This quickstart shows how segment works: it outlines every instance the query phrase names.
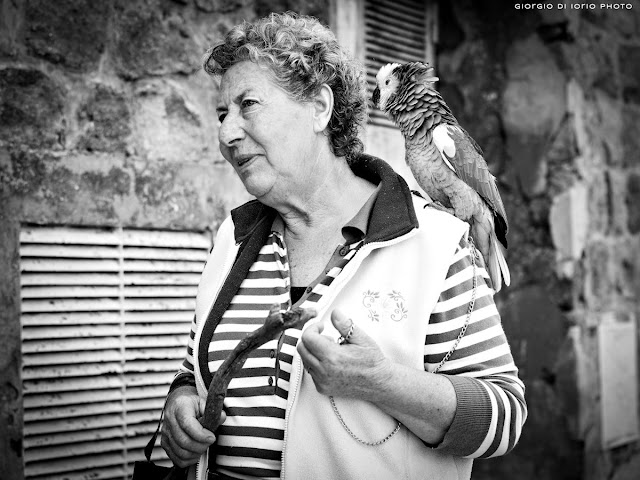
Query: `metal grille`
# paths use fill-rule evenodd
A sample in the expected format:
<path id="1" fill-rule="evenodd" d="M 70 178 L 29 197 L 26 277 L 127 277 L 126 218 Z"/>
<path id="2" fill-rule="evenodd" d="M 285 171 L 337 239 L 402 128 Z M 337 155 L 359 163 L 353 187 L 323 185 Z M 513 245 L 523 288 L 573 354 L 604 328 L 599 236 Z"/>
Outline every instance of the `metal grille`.
<path id="1" fill-rule="evenodd" d="M 432 21 L 433 2 L 422 0 L 364 0 L 364 15 L 365 33 L 364 37 L 365 53 L 365 63 L 368 87 L 368 94 L 370 99 L 375 87 L 375 77 L 380 67 L 388 63 L 404 63 L 412 61 L 429 61 L 432 65 L 434 60 L 429 58 L 432 49 L 435 36 L 435 21 Z M 369 111 L 369 120 L 371 124 L 391 127 L 395 128 L 392 122 L 387 119 L 382 112 L 372 107 Z"/>
<path id="2" fill-rule="evenodd" d="M 25 226 L 20 233 L 21 278 L 22 372 L 24 400 L 24 445 L 25 479 L 124 479 L 130 476 L 134 461 L 144 459 L 142 450 L 155 429 L 168 387 L 184 356 L 194 308 L 197 285 L 211 242 L 207 234 L 182 232 Z M 161 464 L 169 462 L 160 447 L 154 449 L 154 457 Z"/>

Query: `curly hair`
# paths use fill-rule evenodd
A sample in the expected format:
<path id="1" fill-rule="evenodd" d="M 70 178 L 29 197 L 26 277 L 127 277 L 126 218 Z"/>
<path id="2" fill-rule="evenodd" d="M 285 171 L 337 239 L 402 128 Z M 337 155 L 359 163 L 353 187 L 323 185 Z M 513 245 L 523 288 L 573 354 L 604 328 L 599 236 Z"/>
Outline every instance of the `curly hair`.
<path id="1" fill-rule="evenodd" d="M 288 12 L 283 14 L 271 14 L 252 23 L 246 21 L 229 31 L 223 42 L 209 49 L 203 59 L 203 69 L 212 76 L 220 76 L 237 63 L 247 60 L 269 67 L 274 81 L 294 99 L 302 102 L 309 101 L 319 92 L 323 84 L 327 84 L 332 90 L 334 98 L 334 108 L 327 128 L 327 132 L 333 153 L 351 163 L 355 156 L 363 151 L 363 145 L 358 136 L 366 117 L 366 83 L 361 66 L 346 54 L 337 41 L 335 35 L 315 18 Z"/>

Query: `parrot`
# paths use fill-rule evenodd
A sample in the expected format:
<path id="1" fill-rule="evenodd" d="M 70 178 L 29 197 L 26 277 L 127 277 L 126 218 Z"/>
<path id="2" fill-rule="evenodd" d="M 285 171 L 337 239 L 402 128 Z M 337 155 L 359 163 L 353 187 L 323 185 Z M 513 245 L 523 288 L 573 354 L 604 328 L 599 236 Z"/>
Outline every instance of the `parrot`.
<path id="1" fill-rule="evenodd" d="M 406 64 L 392 63 L 381 66 L 376 76 L 376 85 L 371 100 L 401 131 L 405 142 L 405 160 L 417 183 L 433 201 L 432 206 L 452 214 L 470 225 L 470 233 L 473 242 L 481 253 L 495 293 L 501 290 L 503 281 L 506 286 L 510 285 L 510 274 L 505 257 L 507 246 L 508 220 L 495 178 L 491 173 L 478 144 L 460 125 L 434 85 L 440 79 L 434 75 L 434 68 L 423 62 L 411 62 Z"/>

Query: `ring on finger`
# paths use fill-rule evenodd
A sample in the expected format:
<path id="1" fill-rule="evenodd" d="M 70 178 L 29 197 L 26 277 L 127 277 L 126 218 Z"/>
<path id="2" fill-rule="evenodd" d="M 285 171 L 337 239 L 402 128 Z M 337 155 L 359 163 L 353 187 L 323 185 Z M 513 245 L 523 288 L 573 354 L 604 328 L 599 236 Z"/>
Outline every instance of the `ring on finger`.
<path id="1" fill-rule="evenodd" d="M 338 339 L 338 344 L 343 345 L 341 344 L 348 343 L 348 342 L 353 333 L 354 329 L 354 324 L 353 320 L 351 320 L 351 324 L 348 331 L 346 335 L 344 336 L 341 335 Z"/>

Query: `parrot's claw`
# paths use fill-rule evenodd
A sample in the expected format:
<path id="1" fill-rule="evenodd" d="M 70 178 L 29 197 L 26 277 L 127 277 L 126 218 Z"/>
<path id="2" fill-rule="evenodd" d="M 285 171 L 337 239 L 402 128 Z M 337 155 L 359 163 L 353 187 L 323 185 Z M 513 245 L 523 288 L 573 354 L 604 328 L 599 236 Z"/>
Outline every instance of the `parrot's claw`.
<path id="1" fill-rule="evenodd" d="M 453 208 L 449 208 L 444 206 L 444 205 L 437 201 L 433 201 L 425 206 L 436 208 L 438 210 L 443 211 L 450 214 L 455 216 L 455 212 Z"/>

